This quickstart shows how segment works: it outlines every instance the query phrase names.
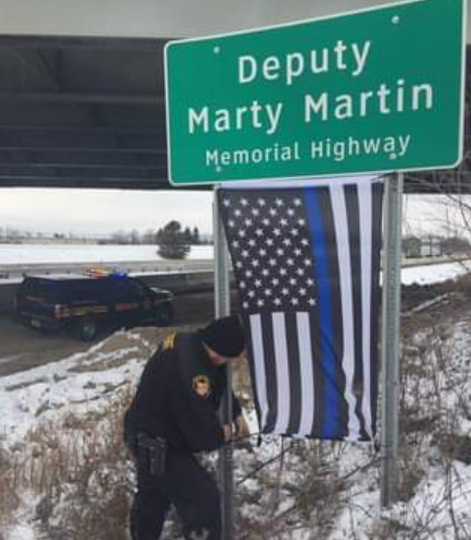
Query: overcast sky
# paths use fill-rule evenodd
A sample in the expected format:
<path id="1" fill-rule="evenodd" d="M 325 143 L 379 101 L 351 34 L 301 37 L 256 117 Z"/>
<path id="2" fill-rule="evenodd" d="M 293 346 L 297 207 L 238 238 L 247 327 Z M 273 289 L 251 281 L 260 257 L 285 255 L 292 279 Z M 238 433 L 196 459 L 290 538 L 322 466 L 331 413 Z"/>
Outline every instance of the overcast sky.
<path id="1" fill-rule="evenodd" d="M 179 221 L 183 227 L 198 227 L 201 233 L 212 233 L 212 193 L 149 191 L 143 192 L 110 190 L 40 189 L 0 189 L 0 228 L 10 227 L 30 232 L 103 234 L 114 232 L 121 229 L 128 230 L 136 229 L 142 233 L 149 229 L 157 229 L 174 219 Z M 425 234 L 430 232 L 443 235 L 449 232 L 463 232 L 465 227 L 454 205 L 446 204 L 446 200 L 437 196 L 421 196 L 404 196 L 404 233 Z M 467 213 L 471 219 L 471 212 Z"/>
<path id="2" fill-rule="evenodd" d="M 71 189 L 64 190 L 50 189 L 1 189 L 0 194 L 0 227 L 11 227 L 30 231 L 67 233 L 93 233 L 100 234 L 113 232 L 122 229 L 127 230 L 136 229 L 141 232 L 151 229 L 155 230 L 163 226 L 171 220 L 176 219 L 185 227 L 198 227 L 201 232 L 212 232 L 212 193 L 149 191 L 87 190 Z"/>

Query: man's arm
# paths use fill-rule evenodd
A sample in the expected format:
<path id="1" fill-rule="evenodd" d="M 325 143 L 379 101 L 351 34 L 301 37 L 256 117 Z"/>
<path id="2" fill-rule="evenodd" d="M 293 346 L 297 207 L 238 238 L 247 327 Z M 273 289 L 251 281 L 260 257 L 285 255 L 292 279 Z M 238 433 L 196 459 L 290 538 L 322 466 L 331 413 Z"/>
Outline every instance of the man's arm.
<path id="1" fill-rule="evenodd" d="M 222 426 L 216 413 L 212 405 L 208 399 L 196 395 L 187 395 L 175 392 L 172 398 L 172 416 L 188 445 L 193 452 L 206 451 L 212 451 L 222 446 L 227 439 L 226 428 Z"/>
<path id="2" fill-rule="evenodd" d="M 233 421 L 236 427 L 236 438 L 247 438 L 250 434 L 250 430 L 248 425 L 243 415 L 241 406 L 239 401 L 232 391 L 232 403 Z"/>

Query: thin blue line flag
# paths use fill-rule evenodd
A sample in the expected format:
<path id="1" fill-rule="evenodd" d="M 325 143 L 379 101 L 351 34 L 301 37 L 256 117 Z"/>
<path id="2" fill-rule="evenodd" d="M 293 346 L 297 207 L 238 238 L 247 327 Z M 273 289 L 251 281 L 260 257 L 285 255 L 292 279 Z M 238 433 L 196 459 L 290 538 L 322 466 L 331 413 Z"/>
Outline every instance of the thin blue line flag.
<path id="1" fill-rule="evenodd" d="M 383 185 L 380 178 L 340 178 L 310 182 L 242 183 L 218 190 L 218 199 L 239 292 L 241 311 L 248 337 L 248 350 L 257 414 L 263 433 L 336 440 L 372 440 L 376 431 L 379 284 Z"/>

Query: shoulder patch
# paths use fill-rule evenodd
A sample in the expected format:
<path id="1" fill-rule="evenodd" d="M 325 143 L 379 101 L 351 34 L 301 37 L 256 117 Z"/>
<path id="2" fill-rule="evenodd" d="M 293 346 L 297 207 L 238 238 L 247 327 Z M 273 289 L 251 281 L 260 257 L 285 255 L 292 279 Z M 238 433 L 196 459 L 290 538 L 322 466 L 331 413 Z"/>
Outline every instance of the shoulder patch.
<path id="1" fill-rule="evenodd" d="M 175 344 L 176 333 L 169 333 L 165 338 L 163 345 L 163 350 L 170 350 L 174 348 Z"/>
<path id="2" fill-rule="evenodd" d="M 192 379 L 192 387 L 196 394 L 203 398 L 208 398 L 211 394 L 212 390 L 209 378 L 205 375 L 198 375 Z"/>

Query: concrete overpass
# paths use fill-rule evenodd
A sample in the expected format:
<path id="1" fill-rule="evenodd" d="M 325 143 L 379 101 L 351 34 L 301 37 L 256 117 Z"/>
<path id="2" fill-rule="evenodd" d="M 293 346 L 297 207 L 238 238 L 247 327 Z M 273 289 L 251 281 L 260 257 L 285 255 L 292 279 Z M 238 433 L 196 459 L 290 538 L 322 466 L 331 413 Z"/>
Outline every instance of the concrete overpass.
<path id="1" fill-rule="evenodd" d="M 163 51 L 164 43 L 173 38 L 211 35 L 336 14 L 391 3 L 380 0 L 297 0 L 291 3 L 284 0 L 132 0 L 40 0 L 0 0 L 0 187 L 69 187 L 139 189 L 170 189 L 167 176 Z M 434 180 L 451 190 L 457 182 L 470 186 L 471 159 L 465 160 L 466 176 L 441 172 Z M 429 189 L 408 177 L 405 191 L 421 191 Z"/>
<path id="2" fill-rule="evenodd" d="M 253 28 L 352 11 L 394 3 L 389 0 L 327 0 L 314 2 L 310 0 L 297 0 L 291 3 L 284 0 L 240 0 L 236 2 L 229 0 L 146 0 L 80 0 L 43 0 L 37 3 L 26 0 L 1 0 L 0 34 L 14 36 L 39 36 L 139 38 L 169 38 L 202 36 Z M 468 12 L 468 41 L 470 38 L 471 16 Z"/>

